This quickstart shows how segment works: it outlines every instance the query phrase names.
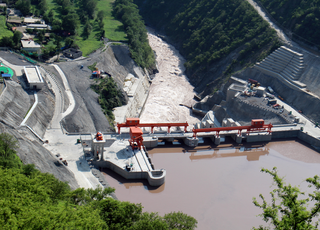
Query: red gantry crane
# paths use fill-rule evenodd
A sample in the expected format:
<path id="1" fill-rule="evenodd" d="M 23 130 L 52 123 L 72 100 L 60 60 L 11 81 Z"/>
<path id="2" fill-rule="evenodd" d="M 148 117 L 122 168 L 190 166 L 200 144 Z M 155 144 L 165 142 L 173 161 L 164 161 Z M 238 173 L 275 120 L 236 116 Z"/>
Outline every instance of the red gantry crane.
<path id="1" fill-rule="evenodd" d="M 178 127 L 182 126 L 186 127 L 184 129 L 185 133 L 187 130 L 188 124 L 187 122 L 183 123 L 140 123 L 140 122 L 139 118 L 127 118 L 125 123 L 123 123 L 117 124 L 118 130 L 119 135 L 120 133 L 120 128 L 123 127 L 130 127 L 134 126 L 139 127 L 151 127 L 151 133 L 153 133 L 154 126 L 155 127 L 168 127 L 168 133 L 170 133 L 170 128 L 173 127 Z"/>
<path id="2" fill-rule="evenodd" d="M 238 130 L 238 134 L 241 135 L 242 130 L 247 130 L 248 135 L 251 132 L 257 132 L 266 131 L 269 133 L 271 133 L 271 129 L 273 126 L 271 123 L 267 125 L 264 124 L 264 120 L 262 119 L 253 119 L 251 122 L 251 126 L 243 126 L 225 127 L 207 128 L 198 129 L 194 129 L 192 130 L 194 134 L 193 136 L 196 137 L 197 133 L 202 132 L 216 132 L 216 133 L 219 138 L 219 132 L 223 131 Z"/>
<path id="3" fill-rule="evenodd" d="M 188 123 L 145 123 L 141 124 L 139 118 L 127 118 L 125 123 L 123 123 L 117 124 L 118 132 L 120 135 L 120 131 L 121 127 L 129 127 L 130 129 L 130 138 L 129 142 L 133 150 L 136 146 L 137 147 L 141 150 L 143 139 L 142 134 L 143 134 L 142 130 L 139 128 L 144 127 L 151 127 L 151 133 L 153 133 L 154 126 L 155 127 L 168 127 L 168 133 L 170 133 L 170 129 L 171 127 L 175 127 L 184 126 L 184 131 L 186 132 L 187 131 Z"/>
<path id="4" fill-rule="evenodd" d="M 188 123 L 147 123 L 141 124 L 139 118 L 127 118 L 125 123 L 117 124 L 119 135 L 121 127 L 130 127 L 130 138 L 129 142 L 132 149 L 137 148 L 141 149 L 143 144 L 143 132 L 140 127 L 151 127 L 151 133 L 153 133 L 154 127 L 168 127 L 168 133 L 170 133 L 170 128 L 176 126 L 183 126 L 185 127 L 184 131 L 187 132 Z M 238 134 L 241 135 L 242 130 L 247 130 L 247 133 L 254 132 L 260 132 L 265 131 L 271 133 L 272 124 L 265 125 L 263 119 L 253 119 L 250 126 L 245 126 L 223 127 L 212 128 L 192 129 L 193 137 L 196 138 L 197 133 L 204 132 L 216 132 L 216 135 L 219 136 L 219 132 L 223 131 L 238 130 Z"/>

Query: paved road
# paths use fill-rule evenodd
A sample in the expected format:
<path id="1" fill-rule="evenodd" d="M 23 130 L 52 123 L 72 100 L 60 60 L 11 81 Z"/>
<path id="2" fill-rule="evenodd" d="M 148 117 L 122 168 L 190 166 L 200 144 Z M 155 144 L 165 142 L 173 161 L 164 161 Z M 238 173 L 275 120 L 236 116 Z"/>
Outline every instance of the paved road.
<path id="1" fill-rule="evenodd" d="M 75 106 L 76 103 L 71 90 L 69 86 L 68 80 L 63 72 L 60 68 L 60 67 L 54 64 L 52 64 L 58 72 L 60 75 L 62 79 L 66 93 L 68 97 L 69 101 L 69 105 L 66 111 L 62 113 L 62 111 L 61 110 L 62 115 L 61 113 L 62 118 L 60 120 L 67 116 L 68 115 L 74 110 Z"/>
<path id="2" fill-rule="evenodd" d="M 298 44 L 294 43 L 278 26 L 273 23 L 261 7 L 253 0 L 247 0 L 255 9 L 264 20 L 268 22 L 273 29 L 277 32 L 278 36 L 286 45 L 291 46 L 298 46 Z"/>
<path id="3" fill-rule="evenodd" d="M 64 134 L 61 129 L 60 122 L 64 117 L 70 114 L 74 110 L 75 106 L 75 101 L 67 80 L 65 75 L 58 65 L 53 65 L 59 73 L 64 85 L 65 90 L 70 102 L 68 107 L 64 113 L 63 110 L 63 95 L 56 81 L 53 76 L 47 75 L 51 84 L 56 97 L 55 102 L 55 110 L 53 118 L 51 122 L 51 128 L 47 130 L 44 136 L 44 140 L 49 140 L 49 143 L 43 145 L 48 149 L 53 155 L 60 154 L 60 159 L 67 160 L 68 164 L 68 169 L 72 171 L 76 179 L 79 186 L 85 188 L 95 188 L 100 185 L 98 178 L 94 177 L 87 162 L 83 156 L 83 150 L 81 144 L 76 144 L 77 139 L 80 136 L 69 136 Z"/>

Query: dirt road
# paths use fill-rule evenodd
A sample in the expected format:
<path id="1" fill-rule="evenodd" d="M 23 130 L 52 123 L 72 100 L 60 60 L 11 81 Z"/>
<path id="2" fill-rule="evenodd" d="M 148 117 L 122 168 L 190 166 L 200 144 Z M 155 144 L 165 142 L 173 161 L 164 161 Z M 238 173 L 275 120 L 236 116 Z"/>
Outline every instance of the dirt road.
<path id="1" fill-rule="evenodd" d="M 278 26 L 274 24 L 261 7 L 253 0 L 247 0 L 255 9 L 264 20 L 268 22 L 273 29 L 277 32 L 278 36 L 281 40 L 283 42 L 287 45 L 290 46 L 299 46 L 291 40 Z"/>

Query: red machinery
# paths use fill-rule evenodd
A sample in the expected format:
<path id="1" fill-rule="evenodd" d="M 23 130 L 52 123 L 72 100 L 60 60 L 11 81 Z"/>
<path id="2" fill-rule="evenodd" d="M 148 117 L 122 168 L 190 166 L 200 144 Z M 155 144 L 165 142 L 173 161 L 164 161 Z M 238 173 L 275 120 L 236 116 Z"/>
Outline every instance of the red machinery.
<path id="1" fill-rule="evenodd" d="M 271 129 L 273 126 L 271 123 L 267 125 L 264 124 L 264 120 L 262 119 L 253 119 L 251 122 L 251 126 L 243 126 L 225 127 L 209 128 L 197 129 L 193 129 L 194 137 L 196 137 L 197 133 L 202 132 L 216 132 L 217 134 L 217 136 L 219 136 L 219 132 L 222 131 L 238 130 L 238 134 L 241 135 L 242 130 L 246 129 L 248 134 L 251 132 L 258 132 L 262 131 L 267 130 L 268 133 L 271 133 Z"/>
<path id="2" fill-rule="evenodd" d="M 137 147 L 141 150 L 143 143 L 143 136 L 142 138 L 143 133 L 141 129 L 138 127 L 130 127 L 130 137 L 131 139 L 129 141 L 131 148 L 132 146 L 132 150 L 133 150 Z"/>
<path id="3" fill-rule="evenodd" d="M 170 133 L 170 128 L 174 126 L 184 126 L 185 128 L 184 130 L 186 133 L 188 125 L 187 121 L 186 123 L 147 123 L 141 124 L 139 118 L 127 118 L 125 123 L 117 124 L 118 130 L 119 135 L 120 133 L 120 128 L 123 127 L 134 127 L 132 126 L 141 127 L 151 127 L 151 133 L 153 133 L 154 126 L 155 127 L 168 127 L 168 133 Z"/>
<path id="4" fill-rule="evenodd" d="M 103 140 L 103 137 L 101 132 L 97 132 L 96 136 L 96 140 L 99 141 Z"/>

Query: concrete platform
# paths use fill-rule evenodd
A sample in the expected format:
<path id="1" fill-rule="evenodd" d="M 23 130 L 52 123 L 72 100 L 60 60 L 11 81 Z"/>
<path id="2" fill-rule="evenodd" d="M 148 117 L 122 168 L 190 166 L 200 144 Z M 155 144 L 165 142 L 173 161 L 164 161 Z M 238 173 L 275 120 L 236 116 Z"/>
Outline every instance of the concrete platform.
<path id="1" fill-rule="evenodd" d="M 152 186 L 158 186 L 162 185 L 165 181 L 166 172 L 165 169 L 155 170 L 150 158 L 149 159 L 148 154 L 145 149 L 137 149 L 133 150 L 129 144 L 128 140 L 124 139 L 120 139 L 118 134 L 119 137 L 109 146 L 104 148 L 103 158 L 92 162 L 95 166 L 104 168 L 108 168 L 112 170 L 123 177 L 127 179 L 147 179 L 149 184 Z M 105 136 L 106 140 L 109 138 Z"/>

